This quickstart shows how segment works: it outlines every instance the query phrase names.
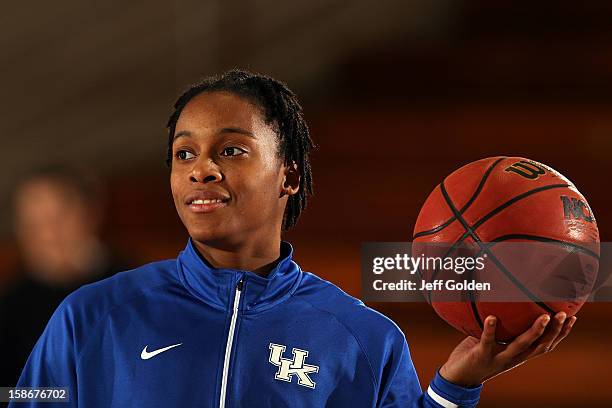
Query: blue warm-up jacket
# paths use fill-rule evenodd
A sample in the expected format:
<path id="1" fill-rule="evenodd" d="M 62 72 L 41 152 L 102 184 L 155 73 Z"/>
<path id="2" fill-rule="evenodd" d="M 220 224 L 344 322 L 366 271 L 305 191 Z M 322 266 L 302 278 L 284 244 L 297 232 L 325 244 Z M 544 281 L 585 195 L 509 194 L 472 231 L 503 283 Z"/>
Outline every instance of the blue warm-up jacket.
<path id="1" fill-rule="evenodd" d="M 392 321 L 330 283 L 302 270 L 291 258 L 292 248 L 288 243 L 282 242 L 280 260 L 266 278 L 244 271 L 213 268 L 198 254 L 191 241 L 177 259 L 152 263 L 81 288 L 67 297 L 55 312 L 29 358 L 18 383 L 19 387 L 69 387 L 70 403 L 22 403 L 10 405 L 16 407 L 158 407 L 247 408 L 270 407 L 471 407 L 476 405 L 482 387 L 466 388 L 452 385 L 437 374 L 425 393 L 421 389 L 404 334 Z"/>

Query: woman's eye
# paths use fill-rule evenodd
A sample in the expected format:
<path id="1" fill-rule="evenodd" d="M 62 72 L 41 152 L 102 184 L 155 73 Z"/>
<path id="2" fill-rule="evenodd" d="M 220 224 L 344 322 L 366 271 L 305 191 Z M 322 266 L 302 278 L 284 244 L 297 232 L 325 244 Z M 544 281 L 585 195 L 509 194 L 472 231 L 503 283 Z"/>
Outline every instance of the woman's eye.
<path id="1" fill-rule="evenodd" d="M 221 154 L 223 156 L 237 156 L 246 153 L 244 150 L 237 147 L 228 147 L 224 148 Z"/>
<path id="2" fill-rule="evenodd" d="M 176 157 L 180 160 L 188 160 L 194 158 L 195 156 L 194 154 L 188 151 L 184 150 L 179 150 L 178 152 L 177 150 Z"/>

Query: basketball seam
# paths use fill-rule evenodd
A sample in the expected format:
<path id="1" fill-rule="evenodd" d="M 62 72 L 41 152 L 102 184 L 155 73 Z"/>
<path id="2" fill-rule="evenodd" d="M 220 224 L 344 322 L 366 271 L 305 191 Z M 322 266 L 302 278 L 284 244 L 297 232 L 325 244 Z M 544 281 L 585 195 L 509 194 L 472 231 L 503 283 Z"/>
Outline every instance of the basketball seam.
<path id="1" fill-rule="evenodd" d="M 501 206 L 499 206 L 473 225 L 471 227 L 456 208 L 444 186 L 444 181 L 440 186 L 444 197 L 447 204 L 451 210 L 455 214 L 466 230 L 461 240 L 469 234 L 480 247 L 482 251 L 487 253 L 489 257 L 514 285 L 522 292 L 526 295 L 536 304 L 549 313 L 555 314 L 555 311 L 551 309 L 548 305 L 540 300 L 537 296 L 533 294 L 518 280 L 510 272 L 497 258 L 480 239 L 475 230 L 487 220 L 509 206 L 523 198 L 527 197 L 529 192 L 524 193 L 509 200 Z M 483 329 L 482 321 L 475 305 L 471 291 L 469 291 L 472 305 L 473 314 Z M 556 185 L 549 185 L 538 189 L 530 190 L 535 192 L 544 191 L 551 188 Z M 483 221 L 479 224 L 482 219 Z"/>
<path id="2" fill-rule="evenodd" d="M 553 184 L 529 190 L 519 195 L 514 197 L 491 211 L 481 218 L 475 223 L 471 226 L 475 229 L 479 228 L 483 224 L 495 215 L 511 205 L 522 199 L 542 191 L 546 191 L 551 189 L 565 187 L 569 187 L 569 184 Z M 469 234 L 469 232 L 465 232 L 453 245 L 452 250 L 456 244 L 459 244 L 465 240 Z"/>
<path id="3" fill-rule="evenodd" d="M 546 191 L 551 189 L 565 187 L 569 187 L 569 184 L 552 184 L 532 189 L 520 194 L 507 201 L 503 204 L 499 206 L 487 214 L 479 220 L 472 226 L 474 230 L 480 227 L 483 223 L 487 221 L 495 215 L 516 202 L 534 194 L 542 191 Z"/>
<path id="4" fill-rule="evenodd" d="M 455 215 L 466 231 L 469 232 L 472 237 L 476 242 L 480 243 L 480 239 L 476 233 L 471 227 L 460 213 L 459 213 L 451 199 L 446 189 L 443 180 L 440 185 L 441 191 L 446 202 L 450 209 Z M 468 295 L 473 316 L 481 330 L 485 329 L 484 328 L 484 324 L 476 305 L 473 292 L 472 290 L 468 290 Z"/>
<path id="5" fill-rule="evenodd" d="M 557 244 L 565 246 L 569 246 L 578 250 L 600 261 L 600 256 L 595 253 L 587 248 L 577 244 L 569 242 L 541 236 L 536 235 L 524 234 L 507 234 L 509 235 L 504 235 L 491 240 L 490 243 L 496 243 L 513 239 L 522 239 Z"/>
<path id="6" fill-rule="evenodd" d="M 532 189 L 520 194 L 507 201 L 494 209 L 481 218 L 472 225 L 474 231 L 491 218 L 508 207 L 517 202 L 534 194 L 556 188 L 569 187 L 569 184 L 552 184 Z M 450 255 L 457 245 L 461 244 L 469 235 L 471 235 L 469 230 L 467 230 L 450 248 L 445 255 L 445 257 Z M 546 304 L 545 308 L 536 301 L 543 309 L 550 310 Z M 434 279 L 436 275 L 436 270 L 432 275 L 432 279 Z M 441 182 L 441 187 L 444 185 Z M 506 272 L 502 270 L 505 274 Z"/>
<path id="7" fill-rule="evenodd" d="M 486 181 L 496 165 L 507 157 L 502 157 L 493 162 L 485 172 L 482 177 L 477 188 L 468 201 L 461 209 L 460 212 L 461 214 L 465 212 L 471 205 L 476 199 L 482 190 Z M 421 231 L 413 235 L 413 239 L 423 236 L 430 235 L 436 233 L 445 228 L 449 225 L 456 220 L 456 216 L 454 215 L 442 224 L 429 230 Z"/>

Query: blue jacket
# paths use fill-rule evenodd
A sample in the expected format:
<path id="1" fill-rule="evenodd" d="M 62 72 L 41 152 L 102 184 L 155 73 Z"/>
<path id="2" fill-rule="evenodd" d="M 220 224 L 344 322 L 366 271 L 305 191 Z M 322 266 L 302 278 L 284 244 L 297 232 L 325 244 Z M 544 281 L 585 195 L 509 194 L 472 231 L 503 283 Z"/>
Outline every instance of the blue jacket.
<path id="1" fill-rule="evenodd" d="M 69 387 L 71 403 L 19 403 L 15 407 L 165 407 L 247 407 L 471 407 L 476 405 L 482 388 L 464 388 L 452 384 L 437 375 L 425 393 L 421 389 L 404 334 L 392 321 L 328 282 L 300 269 L 291 259 L 292 247 L 283 241 L 281 259 L 266 278 L 244 271 L 212 268 L 198 253 L 190 241 L 177 259 L 152 263 L 81 288 L 68 296 L 55 312 L 29 358 L 17 386 L 25 387 L 48 386 Z"/>

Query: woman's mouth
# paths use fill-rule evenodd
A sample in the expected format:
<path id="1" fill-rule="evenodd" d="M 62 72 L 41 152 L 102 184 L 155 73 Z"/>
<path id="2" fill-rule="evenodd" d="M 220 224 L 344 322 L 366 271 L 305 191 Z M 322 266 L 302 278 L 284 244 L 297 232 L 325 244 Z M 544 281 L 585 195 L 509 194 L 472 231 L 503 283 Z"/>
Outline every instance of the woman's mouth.
<path id="1" fill-rule="evenodd" d="M 191 201 L 188 205 L 189 209 L 193 212 L 198 213 L 209 213 L 223 207 L 227 206 L 227 200 L 217 199 L 196 199 Z"/>
<path id="2" fill-rule="evenodd" d="M 220 199 L 195 199 L 197 200 L 193 200 L 190 204 L 196 204 L 200 205 L 205 204 L 220 203 L 224 201 Z"/>

